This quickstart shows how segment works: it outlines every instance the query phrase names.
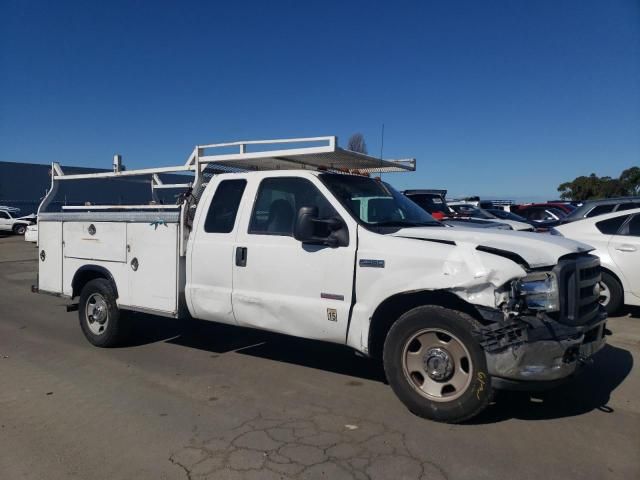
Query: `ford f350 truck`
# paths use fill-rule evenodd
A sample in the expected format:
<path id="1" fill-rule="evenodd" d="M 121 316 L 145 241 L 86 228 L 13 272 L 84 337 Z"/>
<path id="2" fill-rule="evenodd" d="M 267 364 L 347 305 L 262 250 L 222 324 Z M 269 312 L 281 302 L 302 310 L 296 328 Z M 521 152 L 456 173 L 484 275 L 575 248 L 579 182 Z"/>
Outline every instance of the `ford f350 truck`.
<path id="1" fill-rule="evenodd" d="M 558 237 L 519 232 L 445 227 L 387 183 L 368 175 L 379 172 L 415 170 L 415 160 L 385 161 L 339 148 L 335 137 L 198 145 L 184 166 L 66 176 L 57 163 L 52 167 L 52 188 L 39 210 L 39 278 L 32 290 L 72 298 L 70 309 L 78 308 L 81 329 L 91 344 L 106 348 L 122 342 L 130 310 L 172 317 L 185 316 L 348 345 L 362 354 L 382 361 L 388 382 L 401 401 L 415 414 L 438 421 L 462 422 L 485 409 L 495 388 L 541 389 L 571 376 L 576 369 L 604 345 L 606 315 L 598 302 L 599 262 L 586 245 Z M 176 205 L 84 205 L 50 213 L 47 207 L 62 182 L 131 176 L 149 176 L 153 189 L 169 188 L 182 190 Z M 158 175 L 171 170 L 193 174 L 185 184 L 163 185 Z M 237 153 L 210 153 L 218 148 L 239 148 Z"/>

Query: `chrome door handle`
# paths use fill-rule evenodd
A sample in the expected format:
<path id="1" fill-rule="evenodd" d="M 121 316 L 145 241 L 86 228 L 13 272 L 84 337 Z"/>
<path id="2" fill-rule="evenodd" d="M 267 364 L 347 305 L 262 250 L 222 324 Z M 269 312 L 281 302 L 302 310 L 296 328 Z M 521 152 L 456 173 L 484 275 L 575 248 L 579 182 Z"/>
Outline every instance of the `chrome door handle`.
<path id="1" fill-rule="evenodd" d="M 631 245 L 619 245 L 621 246 L 616 246 L 615 249 L 622 252 L 635 252 L 637 248 Z"/>

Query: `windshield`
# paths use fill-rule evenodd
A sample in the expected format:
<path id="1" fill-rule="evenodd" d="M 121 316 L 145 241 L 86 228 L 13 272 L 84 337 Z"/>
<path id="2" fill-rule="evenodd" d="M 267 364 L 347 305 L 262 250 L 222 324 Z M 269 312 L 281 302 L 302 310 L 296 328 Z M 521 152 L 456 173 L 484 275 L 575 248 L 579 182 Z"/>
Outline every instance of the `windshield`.
<path id="1" fill-rule="evenodd" d="M 469 204 L 461 204 L 459 205 L 450 205 L 451 208 L 459 214 L 465 216 L 482 219 L 496 219 L 496 217 L 490 213 L 485 210 L 478 208 L 473 205 Z"/>
<path id="2" fill-rule="evenodd" d="M 497 217 L 501 219 L 508 219 L 516 221 L 525 222 L 528 220 L 523 217 L 513 213 L 498 209 L 491 209 L 487 211 L 496 217 Z"/>
<path id="3" fill-rule="evenodd" d="M 362 224 L 372 227 L 386 227 L 438 226 L 442 225 L 416 204 L 384 182 L 366 177 L 336 174 L 321 174 L 320 178 L 327 187 L 350 213 Z"/>

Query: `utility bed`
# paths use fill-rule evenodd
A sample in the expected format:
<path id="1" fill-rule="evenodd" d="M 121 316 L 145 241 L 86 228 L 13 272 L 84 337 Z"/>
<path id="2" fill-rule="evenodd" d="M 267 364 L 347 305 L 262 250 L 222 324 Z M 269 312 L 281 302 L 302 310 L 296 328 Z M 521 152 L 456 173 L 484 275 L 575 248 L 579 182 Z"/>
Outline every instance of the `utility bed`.
<path id="1" fill-rule="evenodd" d="M 39 278 L 39 289 L 72 297 L 78 294 L 73 281 L 80 269 L 90 263 L 93 267 L 102 267 L 112 275 L 118 288 L 118 305 L 125 309 L 146 311 L 167 316 L 177 316 L 180 294 L 179 278 L 184 278 L 184 263 L 179 255 L 179 210 L 175 207 L 173 211 L 151 212 L 111 212 L 107 211 L 85 212 L 45 213 L 39 216 L 39 244 L 41 252 Z"/>

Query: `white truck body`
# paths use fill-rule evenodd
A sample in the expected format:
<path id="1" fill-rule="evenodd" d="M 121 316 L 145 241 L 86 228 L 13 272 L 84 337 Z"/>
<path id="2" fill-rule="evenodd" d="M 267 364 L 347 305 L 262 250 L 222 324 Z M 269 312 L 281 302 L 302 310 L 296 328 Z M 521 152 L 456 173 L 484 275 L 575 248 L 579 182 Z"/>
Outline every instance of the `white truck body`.
<path id="1" fill-rule="evenodd" d="M 587 254 L 591 247 L 559 237 L 519 232 L 444 227 L 431 219 L 422 226 L 411 226 L 405 214 L 414 208 L 429 216 L 401 194 L 405 218 L 392 222 L 369 223 L 384 213 L 396 194 L 379 181 L 324 171 L 323 157 L 342 165 L 352 161 L 350 171 L 411 170 L 399 163 L 385 162 L 338 149 L 333 138 L 326 152 L 304 151 L 250 154 L 241 143 L 239 156 L 224 155 L 219 164 L 228 167 L 268 165 L 261 171 L 222 173 L 211 178 L 195 204 L 187 200 L 175 206 L 150 205 L 133 208 L 88 206 L 46 213 L 46 199 L 39 213 L 39 274 L 37 290 L 73 298 L 80 296 L 87 280 L 104 277 L 114 291 L 118 308 L 175 317 L 188 313 L 195 318 L 349 345 L 365 355 L 380 355 L 381 344 L 397 317 L 420 305 L 436 305 L 465 312 L 477 320 L 478 331 L 473 334 L 486 353 L 487 373 L 498 381 L 555 381 L 571 375 L 578 365 L 578 356 L 587 357 L 603 346 L 604 318 L 592 293 L 580 294 L 559 285 L 569 275 L 587 290 L 597 283 L 597 260 Z M 331 211 L 331 233 L 321 241 L 300 241 L 301 216 L 306 204 L 313 203 L 315 224 L 326 222 L 317 210 Z M 343 196 L 347 183 L 391 193 L 368 195 L 368 217 L 361 212 L 365 197 Z M 195 192 L 202 182 L 201 147 L 195 148 Z M 561 296 L 575 295 L 583 310 L 569 310 Z M 437 366 L 444 355 L 439 346 L 425 362 Z M 520 287 L 528 299 L 540 298 L 542 309 L 516 292 Z M 544 337 L 549 325 L 565 333 Z M 520 284 L 534 275 L 531 291 Z M 53 181 L 66 179 L 58 166 Z M 236 199 L 231 210 L 222 196 Z M 474 375 L 469 371 L 460 373 L 464 379 Z M 483 390 L 485 382 L 479 375 L 478 384 Z M 279 162 L 286 162 L 286 169 L 277 169 Z M 527 340 L 535 331 L 538 341 Z"/>
<path id="2" fill-rule="evenodd" d="M 0 206 L 0 231 L 12 232 L 21 235 L 25 233 L 27 227 L 33 224 L 34 220 L 34 215 L 20 216 L 22 217 L 17 216 L 19 211 L 17 208 L 5 207 Z"/>

